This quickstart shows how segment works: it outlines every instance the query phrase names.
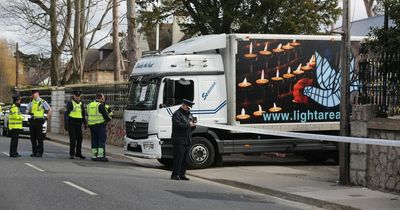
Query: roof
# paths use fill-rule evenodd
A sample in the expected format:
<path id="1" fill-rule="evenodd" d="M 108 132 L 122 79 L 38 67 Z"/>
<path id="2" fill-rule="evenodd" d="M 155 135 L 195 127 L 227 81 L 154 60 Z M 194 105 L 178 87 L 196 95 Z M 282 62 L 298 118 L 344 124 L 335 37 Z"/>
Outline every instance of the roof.
<path id="1" fill-rule="evenodd" d="M 384 16 L 382 15 L 379 15 L 375 16 L 367 18 L 354 21 L 351 24 L 351 28 L 350 30 L 351 36 L 367 36 L 370 31 L 371 28 L 382 27 L 383 27 L 384 23 Z M 395 23 L 392 21 L 394 20 L 389 20 L 389 26 L 395 26 Z M 338 27 L 337 29 L 341 30 L 342 27 Z"/>
<path id="2" fill-rule="evenodd" d="M 101 47 L 100 49 L 89 49 L 87 52 L 84 67 L 84 71 L 98 70 L 109 71 L 113 71 L 114 69 L 114 57 L 112 52 L 113 50 L 111 41 Z M 102 52 L 103 53 L 103 57 L 100 61 L 100 56 Z M 127 63 L 125 63 L 125 66 L 127 66 Z"/>

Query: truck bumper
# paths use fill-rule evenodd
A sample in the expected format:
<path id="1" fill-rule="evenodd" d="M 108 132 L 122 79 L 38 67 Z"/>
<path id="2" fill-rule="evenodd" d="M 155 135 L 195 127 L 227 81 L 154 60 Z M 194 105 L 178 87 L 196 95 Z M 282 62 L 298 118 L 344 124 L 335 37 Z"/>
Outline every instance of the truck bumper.
<path id="1" fill-rule="evenodd" d="M 128 156 L 151 159 L 157 159 L 161 158 L 162 154 L 161 149 L 161 142 L 159 138 L 155 135 L 151 135 L 146 139 L 132 139 L 125 136 L 124 139 L 124 154 Z"/>

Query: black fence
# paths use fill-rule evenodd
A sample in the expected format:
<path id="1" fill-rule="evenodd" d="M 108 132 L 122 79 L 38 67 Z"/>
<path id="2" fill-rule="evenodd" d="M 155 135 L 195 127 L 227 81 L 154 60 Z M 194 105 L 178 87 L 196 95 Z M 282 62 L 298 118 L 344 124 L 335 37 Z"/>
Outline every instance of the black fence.
<path id="1" fill-rule="evenodd" d="M 103 93 L 106 99 L 106 103 L 109 104 L 114 111 L 123 111 L 126 106 L 128 101 L 129 87 L 129 82 L 119 82 L 121 83 L 104 84 L 94 85 L 96 84 L 90 85 L 85 84 L 81 85 L 75 85 L 65 86 L 65 103 L 71 100 L 73 91 L 78 90 L 82 92 L 82 99 L 85 104 L 87 104 L 94 100 L 97 93 Z M 52 87 L 42 87 L 38 88 L 30 88 L 18 90 L 21 95 L 23 103 L 29 103 L 31 100 L 31 89 L 38 89 L 40 92 L 40 97 L 47 101 L 49 103 L 51 103 L 52 91 Z"/>
<path id="2" fill-rule="evenodd" d="M 371 104 L 378 105 L 380 115 L 384 117 L 394 115 L 400 115 L 400 53 L 377 53 L 371 54 L 364 54 L 360 55 L 359 66 L 359 75 L 360 83 L 359 102 L 362 104 Z"/>
<path id="3" fill-rule="evenodd" d="M 97 93 L 103 93 L 106 99 L 106 103 L 110 105 L 114 111 L 123 111 L 126 106 L 128 101 L 129 87 L 129 82 L 123 82 L 121 83 L 108 84 L 92 85 L 81 85 L 65 86 L 65 102 L 70 101 L 74 90 L 78 90 L 82 92 L 82 99 L 85 104 L 87 104 L 94 100 Z"/>

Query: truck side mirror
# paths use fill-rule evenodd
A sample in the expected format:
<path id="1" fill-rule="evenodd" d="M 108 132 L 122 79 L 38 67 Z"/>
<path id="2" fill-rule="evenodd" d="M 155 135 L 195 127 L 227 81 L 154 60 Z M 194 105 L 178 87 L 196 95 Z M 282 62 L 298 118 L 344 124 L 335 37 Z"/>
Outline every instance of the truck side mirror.
<path id="1" fill-rule="evenodd" d="M 165 80 L 164 97 L 164 105 L 169 106 L 173 106 L 175 103 L 175 81 L 171 79 L 167 79 Z"/>

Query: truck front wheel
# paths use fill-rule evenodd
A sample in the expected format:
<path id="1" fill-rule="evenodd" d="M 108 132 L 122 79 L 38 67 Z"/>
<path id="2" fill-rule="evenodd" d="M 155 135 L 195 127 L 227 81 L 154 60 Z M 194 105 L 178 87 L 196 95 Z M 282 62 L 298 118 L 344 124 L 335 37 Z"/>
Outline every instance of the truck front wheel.
<path id="1" fill-rule="evenodd" d="M 210 141 L 203 137 L 197 136 L 192 138 L 192 145 L 189 151 L 189 168 L 196 169 L 201 169 L 209 167 L 213 164 L 215 156 L 215 151 L 214 147 Z"/>

